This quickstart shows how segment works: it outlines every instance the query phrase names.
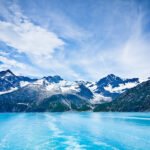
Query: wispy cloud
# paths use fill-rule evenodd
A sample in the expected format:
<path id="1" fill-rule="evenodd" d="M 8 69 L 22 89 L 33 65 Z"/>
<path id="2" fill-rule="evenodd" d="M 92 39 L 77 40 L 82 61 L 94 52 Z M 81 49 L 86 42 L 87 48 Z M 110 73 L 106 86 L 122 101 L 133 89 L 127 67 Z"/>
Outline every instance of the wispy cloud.
<path id="1" fill-rule="evenodd" d="M 0 40 L 4 42 L 5 44 L 14 48 L 18 56 L 25 55 L 31 63 L 26 63 L 25 58 L 21 61 L 11 58 L 14 61 L 19 64 L 23 64 L 26 66 L 32 66 L 29 74 L 41 74 L 45 75 L 52 74 L 58 74 L 67 79 L 75 80 L 80 79 L 93 80 L 97 80 L 101 77 L 106 75 L 112 73 L 122 76 L 129 77 L 137 76 L 141 77 L 145 77 L 149 76 L 150 70 L 149 68 L 150 64 L 149 60 L 150 52 L 149 46 L 150 32 L 148 26 L 150 12 L 148 8 L 148 1 L 144 1 L 141 3 L 134 1 L 112 1 L 110 6 L 110 0 L 103 2 L 95 0 L 94 2 L 89 0 L 86 2 L 73 2 L 73 5 L 70 1 L 60 2 L 59 0 L 53 1 L 28 1 L 24 2 L 20 1 L 2 1 L 0 7 L 2 11 L 0 13 Z M 3 56 L 3 66 L 8 67 L 13 63 L 5 60 L 11 57 L 0 53 L 1 57 Z M 22 72 L 24 67 L 17 65 L 17 72 Z"/>
<path id="2" fill-rule="evenodd" d="M 43 75 L 39 73 L 39 71 L 34 68 L 33 67 L 26 64 L 20 62 L 13 59 L 8 59 L 8 58 L 4 56 L 0 56 L 0 62 L 1 60 L 2 64 L 0 64 L 0 70 L 5 70 L 9 68 L 10 69 L 14 70 L 14 73 L 17 75 L 22 75 L 27 74 L 27 70 L 28 71 L 28 75 L 31 76 L 36 77 Z M 34 76 L 33 75 L 34 73 Z"/>
<path id="3" fill-rule="evenodd" d="M 10 7 L 10 11 L 13 11 L 13 16 L 10 14 L 13 18 L 13 21 L 12 19 L 7 21 L 0 21 L 0 40 L 4 42 L 8 45 L 14 48 L 20 53 L 25 53 L 31 60 L 34 63 L 38 65 L 40 64 L 43 65 L 43 60 L 46 60 L 52 57 L 53 54 L 56 49 L 61 49 L 61 47 L 65 44 L 56 34 L 38 26 L 29 21 L 27 17 L 22 14 L 19 8 L 20 7 L 15 4 L 14 4 Z M 9 16 L 8 13 L 7 16 Z"/>
<path id="4" fill-rule="evenodd" d="M 23 20 L 23 23 L 20 23 L 16 25 L 8 22 L 2 21 L 0 21 L 0 31 L 1 29 L 0 36 L 0 40 L 5 42 L 6 43 L 10 46 L 15 47 L 17 50 L 21 52 L 26 53 L 29 55 L 51 55 L 57 47 L 58 48 L 59 48 L 64 45 L 64 42 L 60 39 L 53 33 L 48 31 L 25 20 Z"/>

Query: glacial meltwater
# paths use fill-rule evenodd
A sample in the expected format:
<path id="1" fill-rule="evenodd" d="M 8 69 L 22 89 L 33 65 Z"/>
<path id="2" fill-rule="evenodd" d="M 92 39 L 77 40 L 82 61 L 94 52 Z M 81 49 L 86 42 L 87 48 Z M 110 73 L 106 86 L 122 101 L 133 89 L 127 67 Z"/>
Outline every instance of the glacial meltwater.
<path id="1" fill-rule="evenodd" d="M 82 112 L 66 112 L 62 113 L 0 113 L 0 150 L 150 150 L 150 113 L 104 113 Z"/>

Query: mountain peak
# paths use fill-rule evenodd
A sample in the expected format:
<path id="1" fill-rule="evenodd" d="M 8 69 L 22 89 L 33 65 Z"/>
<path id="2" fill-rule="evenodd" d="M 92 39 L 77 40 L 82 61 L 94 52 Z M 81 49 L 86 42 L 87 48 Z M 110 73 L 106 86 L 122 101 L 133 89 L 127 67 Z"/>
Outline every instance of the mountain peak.
<path id="1" fill-rule="evenodd" d="M 110 74 L 108 75 L 105 77 L 104 77 L 97 82 L 99 84 L 104 83 L 102 82 L 107 82 L 107 83 L 119 81 L 120 82 L 124 80 L 119 77 L 113 74 Z"/>
<path id="2" fill-rule="evenodd" d="M 116 79 L 117 78 L 121 78 L 113 74 L 110 74 L 105 77 L 107 78 Z"/>
<path id="3" fill-rule="evenodd" d="M 108 74 L 107 77 L 109 76 L 112 77 L 117 77 L 113 74 Z"/>
<path id="4" fill-rule="evenodd" d="M 110 74 L 105 77 L 101 79 L 96 83 L 97 87 L 96 92 L 98 93 L 102 93 L 106 96 L 114 98 L 118 95 L 120 95 L 117 93 L 123 92 L 127 89 L 128 89 L 135 86 L 139 83 L 139 79 L 138 78 L 124 79 L 114 75 L 115 74 Z"/>
<path id="5" fill-rule="evenodd" d="M 52 76 L 42 77 L 45 79 L 49 82 L 52 82 L 57 83 L 62 80 L 64 80 L 58 75 L 54 75 L 56 76 Z"/>
<path id="6" fill-rule="evenodd" d="M 15 76 L 15 74 L 10 70 L 8 69 L 0 72 L 0 77 L 7 76 Z"/>

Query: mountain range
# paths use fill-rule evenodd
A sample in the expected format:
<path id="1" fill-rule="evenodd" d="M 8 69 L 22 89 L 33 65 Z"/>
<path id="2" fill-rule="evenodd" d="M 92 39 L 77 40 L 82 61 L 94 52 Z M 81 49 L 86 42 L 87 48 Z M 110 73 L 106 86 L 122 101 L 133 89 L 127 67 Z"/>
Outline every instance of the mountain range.
<path id="1" fill-rule="evenodd" d="M 96 82 L 84 81 L 69 81 L 62 79 L 59 75 L 53 76 L 49 76 L 38 79 L 36 78 L 31 78 L 24 76 L 18 76 L 14 74 L 11 70 L 0 71 L 0 112 L 38 112 L 53 111 L 51 112 L 60 111 L 67 111 L 71 110 L 82 111 L 90 110 L 97 111 L 140 111 L 146 111 L 150 109 L 145 110 L 144 107 L 137 109 L 133 108 L 126 109 L 122 106 L 127 104 L 129 105 L 134 101 L 135 97 L 137 101 L 136 106 L 138 102 L 141 106 L 141 101 L 146 103 L 150 101 L 149 94 L 150 96 L 150 90 L 143 90 L 146 92 L 141 91 L 144 89 L 147 89 L 147 85 L 149 88 L 149 80 L 143 83 L 140 82 L 139 78 L 125 79 L 119 77 L 111 74 L 103 78 Z M 140 89 L 137 88 L 140 86 Z M 142 98 L 142 94 L 144 95 Z"/>

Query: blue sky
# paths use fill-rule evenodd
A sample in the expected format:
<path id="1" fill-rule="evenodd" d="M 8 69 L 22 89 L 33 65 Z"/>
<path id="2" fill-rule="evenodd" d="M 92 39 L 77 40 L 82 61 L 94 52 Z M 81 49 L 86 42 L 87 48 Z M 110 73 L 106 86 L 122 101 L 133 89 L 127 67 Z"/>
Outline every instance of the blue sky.
<path id="1" fill-rule="evenodd" d="M 138 77 L 145 78 L 150 75 L 150 16 L 150 0 L 41 0 L 6 0 L 0 0 L 0 70 L 8 69 L 9 68 L 17 74 L 41 77 L 47 75 L 61 75 L 64 79 L 75 80 L 91 80 L 95 81 L 104 76 L 111 73 L 124 77 Z"/>

